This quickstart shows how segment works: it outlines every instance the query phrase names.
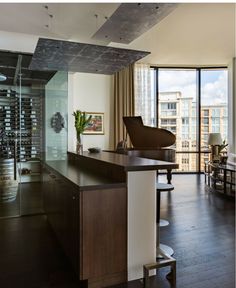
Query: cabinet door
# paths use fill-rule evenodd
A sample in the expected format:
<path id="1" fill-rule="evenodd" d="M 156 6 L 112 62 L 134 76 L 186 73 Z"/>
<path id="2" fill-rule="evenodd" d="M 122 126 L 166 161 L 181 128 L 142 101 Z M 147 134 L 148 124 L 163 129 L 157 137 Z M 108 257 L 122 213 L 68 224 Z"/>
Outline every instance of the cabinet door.
<path id="1" fill-rule="evenodd" d="M 43 182 L 45 187 L 44 192 L 44 208 L 48 218 L 49 222 L 57 236 L 58 240 L 63 248 L 65 253 L 69 258 L 76 271 L 77 271 L 77 264 L 79 240 L 77 231 L 80 228 L 76 226 L 79 224 L 78 217 L 79 216 L 77 203 L 79 194 L 74 187 L 65 181 L 58 173 L 52 172 L 48 170 L 44 170 Z"/>
<path id="2" fill-rule="evenodd" d="M 126 281 L 127 265 L 127 197 L 126 188 L 114 188 L 112 189 L 86 191 L 82 191 L 80 202 L 81 216 L 80 220 L 82 232 L 81 235 L 81 249 L 83 252 L 81 256 L 81 279 L 86 279 L 90 282 L 102 281 L 103 285 L 107 284 L 107 286 Z"/>
<path id="3" fill-rule="evenodd" d="M 78 229 L 77 224 L 78 223 L 77 218 L 79 214 L 77 210 L 78 205 L 77 204 L 78 193 L 73 186 L 69 184 L 62 179 L 57 177 L 55 180 L 54 192 L 57 198 L 57 202 L 56 206 L 57 208 L 56 219 L 56 227 L 58 238 L 62 245 L 66 254 L 69 258 L 74 267 L 76 265 L 77 251 L 78 251 L 77 247 L 79 238 L 78 239 L 77 233 Z"/>
<path id="4" fill-rule="evenodd" d="M 45 168 L 43 168 L 43 184 L 42 182 L 43 188 L 42 187 L 43 193 L 43 207 L 48 219 L 49 223 L 52 225 L 53 225 L 51 217 L 53 208 L 53 184 L 54 180 L 52 175 L 51 175 L 49 170 Z"/>

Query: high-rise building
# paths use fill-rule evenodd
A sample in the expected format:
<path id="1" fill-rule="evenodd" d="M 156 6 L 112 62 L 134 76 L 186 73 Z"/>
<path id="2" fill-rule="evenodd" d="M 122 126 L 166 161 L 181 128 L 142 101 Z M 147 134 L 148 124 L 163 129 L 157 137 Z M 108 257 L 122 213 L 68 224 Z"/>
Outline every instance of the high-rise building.
<path id="1" fill-rule="evenodd" d="M 183 97 L 181 93 L 177 91 L 175 92 L 163 92 L 159 93 L 159 110 L 158 114 L 159 122 L 159 127 L 169 130 L 176 135 L 176 142 L 175 147 L 177 152 L 182 152 L 176 154 L 176 161 L 180 164 L 179 171 L 196 171 L 198 157 L 196 153 L 198 148 L 197 142 L 198 144 L 197 131 L 198 127 L 197 122 L 197 108 L 196 101 L 191 97 Z M 201 124 L 200 128 L 201 142 L 201 151 L 209 151 L 207 142 L 209 133 L 220 132 L 223 139 L 227 139 L 227 103 L 223 103 L 219 104 L 201 106 Z M 202 153 L 201 162 L 201 171 L 204 167 L 204 162 L 209 159 L 209 153 Z"/>

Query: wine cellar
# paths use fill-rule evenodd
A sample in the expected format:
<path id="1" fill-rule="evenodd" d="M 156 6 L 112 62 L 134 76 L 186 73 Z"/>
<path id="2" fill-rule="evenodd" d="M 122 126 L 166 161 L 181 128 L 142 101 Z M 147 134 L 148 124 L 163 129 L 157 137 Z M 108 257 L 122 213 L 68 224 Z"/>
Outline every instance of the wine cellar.
<path id="1" fill-rule="evenodd" d="M 0 101 L 1 137 L 0 141 L 1 145 L 0 152 L 1 158 L 15 158 L 17 163 L 33 161 L 34 164 L 40 161 L 42 148 L 42 137 L 41 130 L 42 124 L 42 98 L 40 94 L 31 93 L 18 95 L 20 94 L 11 89 L 2 89 L 0 92 Z M 27 176 L 27 181 L 31 182 L 39 179 L 33 176 L 38 176 L 40 170 L 32 172 L 30 165 L 25 166 L 18 164 L 18 172 L 22 177 L 22 181 L 24 181 L 24 176 Z M 31 180 L 29 176 L 32 176 Z"/>
<path id="2" fill-rule="evenodd" d="M 6 80 L 0 82 L 0 203 L 1 211 L 0 216 L 4 217 L 18 215 L 25 215 L 39 212 L 42 200 L 41 189 L 41 163 L 43 152 L 43 117 L 44 113 L 43 108 L 44 103 L 45 85 L 55 72 L 50 72 L 32 71 L 28 69 L 32 56 L 31 54 L 18 55 L 17 53 L 5 52 L 0 53 L 0 63 L 1 73 L 6 75 Z"/>

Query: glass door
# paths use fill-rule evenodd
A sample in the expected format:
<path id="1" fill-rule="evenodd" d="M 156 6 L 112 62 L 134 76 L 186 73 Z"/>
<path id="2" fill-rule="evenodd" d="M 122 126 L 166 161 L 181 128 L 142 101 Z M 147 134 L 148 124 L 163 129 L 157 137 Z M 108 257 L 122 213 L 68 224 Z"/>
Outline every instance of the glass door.
<path id="1" fill-rule="evenodd" d="M 22 85 L 22 75 L 20 70 L 19 73 L 18 81 L 19 85 L 18 94 L 19 109 L 18 113 L 19 124 L 17 132 L 17 169 L 19 174 L 20 198 L 20 215 L 26 215 L 43 213 L 42 181 L 41 180 L 42 175 L 41 171 L 42 139 L 42 117 L 43 112 L 42 105 L 44 98 L 44 85 L 37 83 L 37 84 L 33 81 L 28 85 Z"/>
<path id="2" fill-rule="evenodd" d="M 42 133 L 43 105 L 45 89 L 45 82 L 42 71 L 38 78 L 34 72 L 27 69 L 31 59 L 31 55 L 19 55 L 15 53 L 8 52 L 3 55 L 0 63 L 5 63 L 9 66 L 8 62 L 15 63 L 15 69 L 7 74 L 6 81 L 0 82 L 0 180 L 0 217 L 13 217 L 23 215 L 37 214 L 43 212 L 42 197 L 41 166 L 42 144 Z"/>
<path id="3" fill-rule="evenodd" d="M 20 190 L 18 173 L 17 164 L 17 137 L 18 113 L 18 102 L 17 93 L 18 88 L 17 85 L 14 85 L 10 78 L 8 74 L 6 74 L 6 79 L 0 82 L 0 218 L 9 217 L 14 217 L 20 215 Z"/>

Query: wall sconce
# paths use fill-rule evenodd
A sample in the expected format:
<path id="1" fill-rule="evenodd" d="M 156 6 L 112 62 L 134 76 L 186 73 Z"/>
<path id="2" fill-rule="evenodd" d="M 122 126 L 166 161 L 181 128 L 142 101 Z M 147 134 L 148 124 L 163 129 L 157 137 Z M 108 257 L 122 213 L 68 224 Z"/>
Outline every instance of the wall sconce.
<path id="1" fill-rule="evenodd" d="M 220 158 L 219 151 L 219 145 L 223 144 L 222 143 L 222 138 L 220 133 L 210 133 L 208 137 L 208 145 L 211 145 L 211 161 L 214 162 L 219 162 Z"/>

